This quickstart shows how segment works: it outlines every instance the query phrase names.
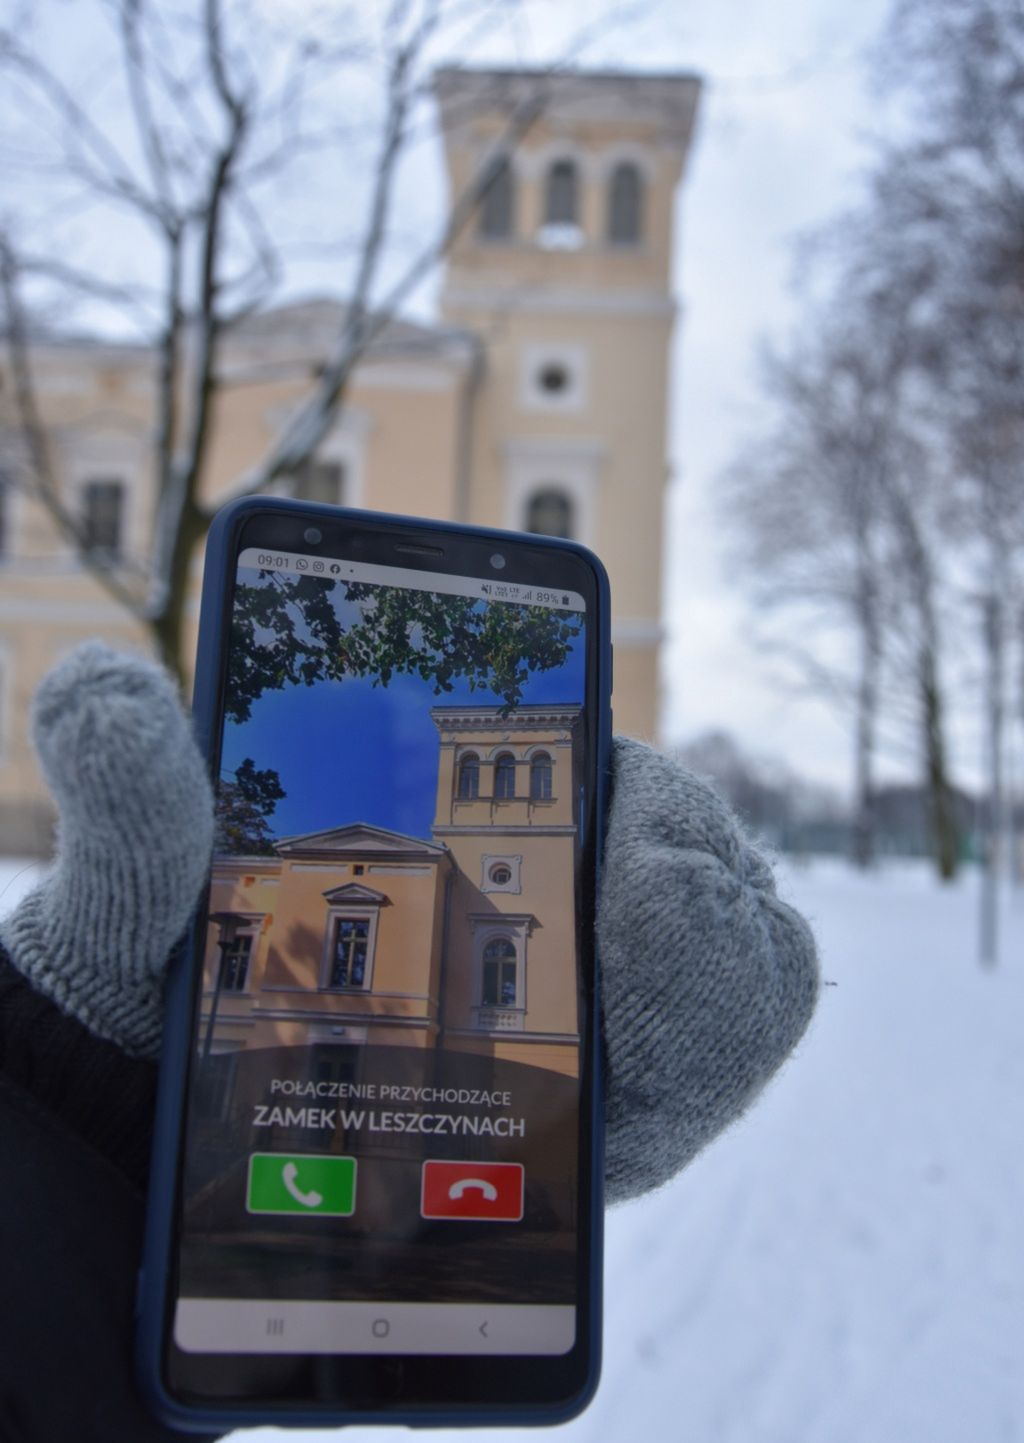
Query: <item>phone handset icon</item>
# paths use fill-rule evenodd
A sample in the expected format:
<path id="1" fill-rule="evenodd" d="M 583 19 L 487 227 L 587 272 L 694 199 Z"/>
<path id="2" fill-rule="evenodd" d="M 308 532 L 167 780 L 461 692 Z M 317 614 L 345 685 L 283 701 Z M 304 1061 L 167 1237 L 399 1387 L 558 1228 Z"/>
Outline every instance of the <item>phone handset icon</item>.
<path id="1" fill-rule="evenodd" d="M 461 1199 L 467 1190 L 472 1189 L 480 1191 L 484 1199 L 491 1202 L 496 1201 L 498 1197 L 498 1192 L 495 1186 L 488 1181 L 476 1178 L 465 1178 L 457 1181 L 448 1188 L 448 1197 L 453 1200 Z"/>
<path id="2" fill-rule="evenodd" d="M 298 1170 L 294 1162 L 288 1161 L 284 1166 L 282 1172 L 282 1180 L 290 1195 L 300 1204 L 311 1209 L 318 1207 L 323 1203 L 323 1196 L 315 1190 L 303 1191 L 298 1185 L 296 1180 Z"/>

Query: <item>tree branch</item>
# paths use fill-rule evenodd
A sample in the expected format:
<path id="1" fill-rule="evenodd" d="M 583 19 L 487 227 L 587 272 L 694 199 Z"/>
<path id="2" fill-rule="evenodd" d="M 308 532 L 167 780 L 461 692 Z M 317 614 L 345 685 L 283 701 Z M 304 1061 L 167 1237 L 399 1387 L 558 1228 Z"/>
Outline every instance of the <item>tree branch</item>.
<path id="1" fill-rule="evenodd" d="M 67 89 L 56 75 L 23 49 L 9 31 L 3 30 L 0 34 L 0 61 L 21 74 L 43 95 L 54 111 L 64 122 L 75 142 L 91 151 L 101 168 L 98 174 L 83 162 L 90 181 L 102 192 L 124 201 L 158 225 L 163 223 L 160 206 L 140 188 L 125 161 L 104 133 L 94 124 L 84 108 Z"/>
<path id="2" fill-rule="evenodd" d="M 200 514 L 196 498 L 215 384 L 214 365 L 216 341 L 220 328 L 217 267 L 220 257 L 225 204 L 235 164 L 246 134 L 249 114 L 243 102 L 232 91 L 222 51 L 222 30 L 218 0 L 206 0 L 204 32 L 207 66 L 217 94 L 228 117 L 228 134 L 215 159 L 209 181 L 202 227 L 196 352 L 190 373 L 191 405 L 186 442 L 181 454 L 168 459 L 166 474 L 159 498 L 151 586 L 146 612 L 156 622 L 164 613 L 173 590 L 176 573 L 187 572 L 187 557 Z"/>
<path id="3" fill-rule="evenodd" d="M 282 476 L 292 473 L 313 453 L 327 431 L 356 364 L 394 318 L 406 298 L 447 253 L 477 211 L 497 178 L 492 156 L 515 148 L 530 130 L 546 105 L 543 82 L 556 68 L 539 77 L 536 91 L 516 107 L 503 133 L 454 204 L 440 236 L 425 248 L 371 314 L 367 302 L 384 234 L 384 225 L 406 110 L 406 100 L 398 84 L 409 64 L 400 51 L 393 65 L 387 122 L 376 174 L 370 220 L 362 250 L 354 294 L 337 347 L 313 394 L 303 403 L 268 456 L 204 514 L 210 521 L 218 508 L 235 497 L 264 491 Z"/>
<path id="4" fill-rule="evenodd" d="M 159 199 L 165 226 L 177 236 L 181 231 L 175 202 L 173 180 L 159 126 L 156 122 L 150 100 L 145 59 L 139 28 L 144 0 L 122 0 L 120 11 L 120 29 L 124 51 L 127 86 L 137 128 Z"/>

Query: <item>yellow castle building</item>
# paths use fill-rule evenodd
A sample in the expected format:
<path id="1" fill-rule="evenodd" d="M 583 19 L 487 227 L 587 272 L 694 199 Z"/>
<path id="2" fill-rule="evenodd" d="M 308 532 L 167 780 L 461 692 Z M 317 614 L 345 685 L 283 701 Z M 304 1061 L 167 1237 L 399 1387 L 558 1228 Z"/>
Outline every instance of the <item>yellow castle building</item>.
<path id="1" fill-rule="evenodd" d="M 504 715 L 499 707 L 433 707 L 439 743 L 435 816 L 430 840 L 410 837 L 359 821 L 278 842 L 273 857 L 220 856 L 214 865 L 200 1033 L 200 1050 L 218 1054 L 303 1045 L 445 1048 L 575 1076 L 579 1063 L 578 987 L 573 907 L 580 843 L 574 805 L 580 789 L 580 705 L 536 705 Z"/>
<path id="2" fill-rule="evenodd" d="M 669 354 L 676 312 L 671 286 L 675 197 L 691 141 L 700 83 L 693 75 L 567 74 L 546 77 L 542 116 L 506 155 L 500 148 L 510 114 L 540 78 L 525 72 L 447 70 L 435 77 L 445 156 L 453 196 L 484 162 L 496 168 L 480 213 L 457 237 L 446 259 L 437 324 L 393 321 L 358 367 L 341 412 L 312 463 L 279 490 L 323 502 L 573 537 L 596 550 L 608 568 L 612 587 L 616 728 L 639 737 L 656 738 Z M 97 634 L 118 645 L 148 647 L 145 633 L 103 590 L 13 468 L 0 479 L 0 850 L 23 854 L 50 850 L 53 816 L 28 740 L 28 707 L 41 675 L 78 642 Z M 157 502 L 152 456 L 158 359 L 154 348 L 81 338 L 40 341 L 32 354 L 40 408 L 63 501 L 81 521 L 87 542 L 129 572 L 149 554 Z M 211 504 L 231 493 L 280 433 L 332 347 L 345 312 L 338 300 L 315 298 L 245 318 L 223 337 L 203 498 Z M 9 377 L 0 373 L 0 427 L 17 452 Z M 195 556 L 191 624 L 195 625 L 203 563 Z"/>

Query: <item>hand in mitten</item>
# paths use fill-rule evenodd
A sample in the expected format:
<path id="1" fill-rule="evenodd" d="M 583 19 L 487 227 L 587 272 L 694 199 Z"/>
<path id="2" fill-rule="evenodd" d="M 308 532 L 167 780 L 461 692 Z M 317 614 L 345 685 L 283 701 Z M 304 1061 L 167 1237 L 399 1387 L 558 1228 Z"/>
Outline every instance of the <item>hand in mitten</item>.
<path id="1" fill-rule="evenodd" d="M 142 1228 L 141 1194 L 150 1149 L 163 976 L 169 952 L 185 928 L 208 868 L 212 834 L 212 799 L 206 772 L 173 689 L 160 669 L 92 643 L 73 654 L 40 687 L 33 714 L 35 745 L 60 811 L 57 864 L 43 883 L 0 923 L 0 1155 L 4 1159 L 0 1220 L 0 1437 L 13 1443 L 172 1443 L 178 1436 L 152 1420 L 135 1393 L 131 1363 L 134 1297 Z"/>
<path id="2" fill-rule="evenodd" d="M 606 1060 L 606 1199 L 613 1202 L 645 1192 L 669 1179 L 749 1104 L 801 1037 L 813 1011 L 819 985 L 814 939 L 803 917 L 778 897 L 771 868 L 744 835 L 732 813 L 711 789 L 662 755 L 638 743 L 617 738 L 614 748 L 613 789 L 597 918 Z"/>
<path id="3" fill-rule="evenodd" d="M 124 1334 L 121 1361 L 103 1383 L 112 1423 L 76 1429 L 80 1439 L 166 1436 L 135 1412 L 128 1364 L 132 1284 L 139 1241 L 137 1192 L 145 1181 L 166 960 L 191 915 L 208 871 L 214 824 L 208 776 L 170 682 L 158 668 L 93 642 L 79 649 L 43 682 L 33 710 L 35 744 L 60 813 L 57 862 L 48 877 L 0 926 L 0 1078 L 0 1140 L 12 1155 L 31 1150 L 39 1159 L 0 1200 L 0 1273 L 38 1276 L 37 1256 L 54 1257 L 53 1238 L 67 1212 L 45 1212 L 55 1191 L 38 1183 L 61 1150 L 73 1155 L 81 1194 L 123 1221 L 102 1243 L 105 1261 L 82 1279 L 82 1251 L 101 1242 L 86 1232 L 60 1268 L 35 1292 L 33 1306 L 41 1342 L 23 1322 L 25 1358 L 48 1348 L 64 1391 L 31 1394 L 31 1406 L 76 1411 L 75 1334 L 69 1330 L 64 1358 L 53 1327 L 74 1269 L 87 1312 L 103 1292 L 109 1348 Z M 801 1035 L 813 1009 L 818 981 L 814 945 L 806 923 L 776 896 L 770 868 L 743 837 L 730 813 L 708 788 L 648 747 L 617 740 L 613 756 L 613 789 L 597 924 L 603 995 L 609 1201 L 633 1196 L 667 1180 L 750 1102 Z M 23 1376 L 16 1350 L 6 1357 L 7 1377 Z M 0 1424 L 11 1404 L 0 1370 Z M 56 1424 L 48 1419 L 25 1437 L 50 1437 Z"/>

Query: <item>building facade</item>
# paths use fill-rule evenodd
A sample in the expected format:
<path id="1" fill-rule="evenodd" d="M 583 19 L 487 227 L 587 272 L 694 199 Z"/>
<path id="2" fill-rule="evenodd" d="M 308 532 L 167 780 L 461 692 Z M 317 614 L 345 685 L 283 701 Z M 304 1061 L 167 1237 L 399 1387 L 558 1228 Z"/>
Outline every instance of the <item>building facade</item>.
<path id="1" fill-rule="evenodd" d="M 455 237 L 446 261 L 438 324 L 392 323 L 360 364 L 338 419 L 310 465 L 281 490 L 331 503 L 575 537 L 603 557 L 612 582 L 616 727 L 633 735 L 656 738 L 669 349 L 676 312 L 671 289 L 674 199 L 689 151 L 699 91 L 695 77 L 440 71 L 436 88 L 453 205 L 484 165 L 491 181 L 478 211 Z M 104 591 L 12 469 L 0 485 L 0 849 L 18 853 L 48 851 L 53 817 L 28 740 L 28 707 L 42 674 L 78 642 L 90 636 L 147 649 L 146 635 Z M 40 342 L 33 356 L 41 412 L 63 501 L 82 521 L 89 544 L 116 558 L 127 574 L 148 554 L 157 503 L 152 466 L 157 360 L 153 350 L 81 339 Z M 308 392 L 345 316 L 339 301 L 316 299 L 249 317 L 223 338 L 203 495 L 210 504 L 234 492 Z M 17 448 L 9 384 L 0 391 L 3 430 Z M 540 93 L 539 115 L 521 136 L 515 118 Z M 197 614 L 202 556 L 193 565 L 192 625 Z"/>
<path id="2" fill-rule="evenodd" d="M 576 1076 L 579 1050 L 578 981 L 572 902 L 579 858 L 579 832 L 573 804 L 580 791 L 580 706 L 524 705 L 508 716 L 490 707 L 435 707 L 431 713 L 438 731 L 437 805 L 430 839 L 412 837 L 346 818 L 337 828 L 282 840 L 270 856 L 220 856 L 214 862 L 199 1046 L 206 1055 L 298 1046 L 441 1048 Z"/>

